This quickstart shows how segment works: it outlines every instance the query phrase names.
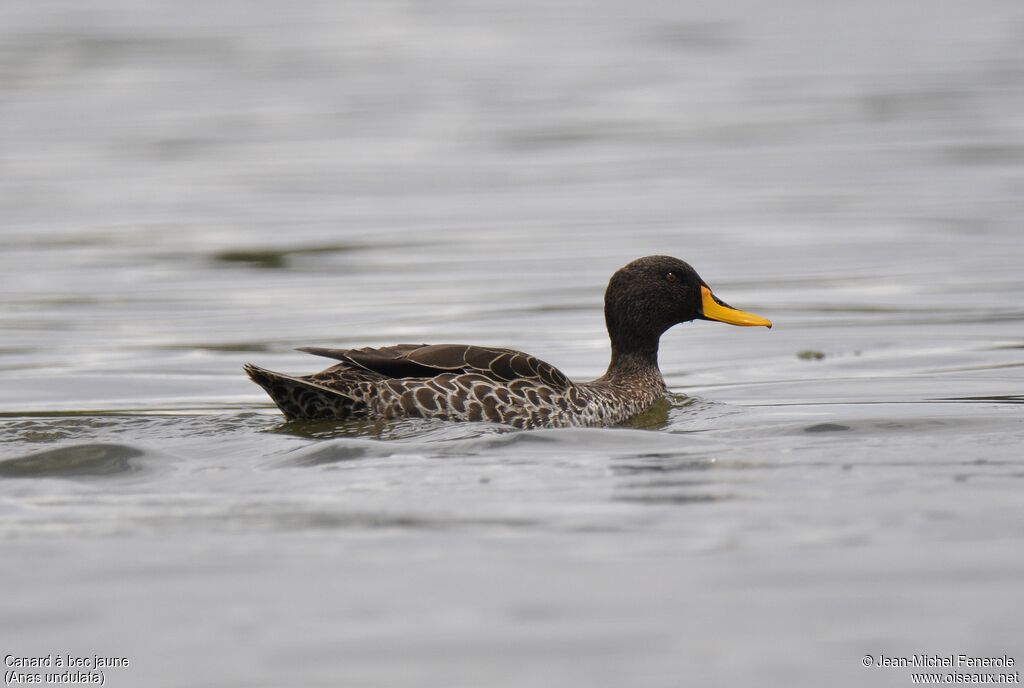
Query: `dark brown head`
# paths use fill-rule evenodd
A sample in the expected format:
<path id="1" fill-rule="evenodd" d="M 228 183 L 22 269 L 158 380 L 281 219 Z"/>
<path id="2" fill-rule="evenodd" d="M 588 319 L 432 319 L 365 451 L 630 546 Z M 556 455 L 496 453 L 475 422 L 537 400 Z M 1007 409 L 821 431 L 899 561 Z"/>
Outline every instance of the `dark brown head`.
<path id="1" fill-rule="evenodd" d="M 612 344 L 614 366 L 616 353 L 656 359 L 660 336 L 674 325 L 696 319 L 715 320 L 735 325 L 771 327 L 771 322 L 758 316 L 731 308 L 715 297 L 707 285 L 690 265 L 679 259 L 667 256 L 647 256 L 627 264 L 612 276 L 605 294 L 605 318 Z"/>

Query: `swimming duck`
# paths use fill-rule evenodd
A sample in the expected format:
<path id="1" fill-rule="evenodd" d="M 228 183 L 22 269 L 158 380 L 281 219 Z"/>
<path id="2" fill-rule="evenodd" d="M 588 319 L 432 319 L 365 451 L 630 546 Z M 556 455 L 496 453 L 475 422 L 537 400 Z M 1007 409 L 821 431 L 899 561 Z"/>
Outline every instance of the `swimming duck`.
<path id="1" fill-rule="evenodd" d="M 385 419 L 424 417 L 461 421 L 490 421 L 523 428 L 614 425 L 644 411 L 667 391 L 657 360 L 660 336 L 674 325 L 702 318 L 742 326 L 772 326 L 770 320 L 732 308 L 717 298 L 689 263 L 669 256 L 648 256 L 630 262 L 612 275 L 605 293 L 605 319 L 611 343 L 611 359 L 605 375 L 591 382 L 573 382 L 555 367 L 527 353 L 502 348 L 448 344 L 402 344 L 378 348 L 338 349 L 307 347 L 298 350 L 340 361 L 320 372 L 304 376 L 285 375 L 248 364 L 244 367 L 250 378 L 265 390 L 288 419 Z"/>

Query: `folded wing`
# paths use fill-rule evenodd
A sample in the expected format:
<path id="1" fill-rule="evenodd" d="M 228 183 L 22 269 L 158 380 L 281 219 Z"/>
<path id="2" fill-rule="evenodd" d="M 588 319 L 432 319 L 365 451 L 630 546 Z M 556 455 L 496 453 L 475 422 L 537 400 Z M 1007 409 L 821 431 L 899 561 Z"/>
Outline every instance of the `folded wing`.
<path id="1" fill-rule="evenodd" d="M 475 373 L 497 381 L 536 380 L 556 390 L 567 389 L 572 384 L 564 374 L 553 366 L 529 354 L 508 349 L 467 345 L 448 344 L 430 345 L 401 344 L 379 348 L 333 349 L 310 347 L 298 349 L 305 352 L 334 359 L 388 378 L 429 378 L 446 373 Z"/>

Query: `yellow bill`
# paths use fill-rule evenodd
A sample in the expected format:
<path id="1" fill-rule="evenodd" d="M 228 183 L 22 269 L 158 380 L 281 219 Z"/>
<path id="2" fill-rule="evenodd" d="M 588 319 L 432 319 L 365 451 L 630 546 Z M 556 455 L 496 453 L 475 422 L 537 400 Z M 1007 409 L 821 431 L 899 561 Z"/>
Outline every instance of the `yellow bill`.
<path id="1" fill-rule="evenodd" d="M 740 326 L 764 326 L 768 328 L 772 327 L 771 321 L 756 315 L 735 309 L 716 298 L 708 287 L 701 285 L 702 314 L 704 318 Z"/>

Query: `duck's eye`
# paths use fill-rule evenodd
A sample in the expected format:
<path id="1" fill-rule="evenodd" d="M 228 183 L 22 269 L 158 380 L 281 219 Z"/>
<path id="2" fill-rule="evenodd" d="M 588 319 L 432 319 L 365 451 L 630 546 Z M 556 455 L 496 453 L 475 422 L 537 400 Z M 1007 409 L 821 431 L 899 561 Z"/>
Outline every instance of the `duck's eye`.
<path id="1" fill-rule="evenodd" d="M 678 283 L 679 279 L 677 274 L 673 272 L 667 272 L 665 275 L 665 279 L 670 283 Z"/>

